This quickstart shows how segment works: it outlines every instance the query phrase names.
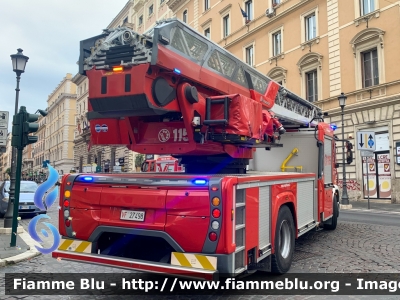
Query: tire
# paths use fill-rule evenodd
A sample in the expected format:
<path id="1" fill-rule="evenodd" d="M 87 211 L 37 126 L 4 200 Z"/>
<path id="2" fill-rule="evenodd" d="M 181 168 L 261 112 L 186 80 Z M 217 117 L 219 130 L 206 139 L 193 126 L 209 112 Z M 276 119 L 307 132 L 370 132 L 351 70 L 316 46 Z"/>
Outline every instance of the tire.
<path id="1" fill-rule="evenodd" d="M 331 230 L 335 230 L 337 226 L 337 221 L 339 214 L 339 206 L 336 195 L 333 201 L 333 215 L 331 220 L 329 220 L 330 222 L 330 224 L 324 224 L 324 229 Z"/>
<path id="2" fill-rule="evenodd" d="M 279 274 L 283 274 L 289 271 L 292 263 L 295 245 L 295 228 L 293 219 L 292 214 L 288 206 L 284 205 L 279 210 L 275 233 L 275 252 L 273 256 L 272 254 L 271 269 L 272 273 Z"/>

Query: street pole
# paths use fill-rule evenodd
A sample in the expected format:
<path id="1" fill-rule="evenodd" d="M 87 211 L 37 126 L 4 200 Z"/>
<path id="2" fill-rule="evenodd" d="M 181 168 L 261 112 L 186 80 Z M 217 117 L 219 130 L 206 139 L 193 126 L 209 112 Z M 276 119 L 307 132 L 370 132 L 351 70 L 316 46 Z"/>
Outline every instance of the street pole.
<path id="1" fill-rule="evenodd" d="M 365 163 L 366 170 L 367 174 L 367 193 L 368 205 L 368 209 L 370 209 L 370 201 L 369 192 L 370 194 L 369 185 L 369 172 L 368 161 L 368 157 L 365 157 L 366 162 Z"/>
<path id="2" fill-rule="evenodd" d="M 349 205 L 349 201 L 347 192 L 346 173 L 346 169 L 345 152 L 345 148 L 344 129 L 344 106 L 341 106 L 342 114 L 341 113 L 342 123 L 342 153 L 343 173 L 343 179 L 342 198 L 342 205 Z"/>
<path id="3" fill-rule="evenodd" d="M 15 234 L 11 234 L 11 242 L 10 247 L 15 247 L 16 245 L 17 231 L 18 224 L 18 220 L 16 216 L 18 216 L 19 208 L 20 185 L 20 177 L 17 177 L 15 183 L 15 202 L 13 208 L 14 209 L 13 213 L 15 217 L 12 220 L 12 233 L 16 233 Z M 21 174 L 22 156 L 23 149 L 22 147 L 18 149 L 17 161 L 16 170 L 16 175 Z"/>
<path id="4" fill-rule="evenodd" d="M 15 192 L 16 170 L 17 149 L 14 147 L 12 147 L 12 151 L 11 170 L 10 186 L 9 195 L 9 202 L 7 210 L 4 219 L 4 228 L 11 228 L 13 224 L 13 212 L 15 212 L 14 204 L 15 196 Z M 20 73 L 17 73 L 17 78 L 16 76 L 17 82 L 16 92 L 15 109 L 15 115 L 17 115 L 18 111 L 19 93 Z M 17 208 L 17 214 L 15 215 L 18 215 L 18 205 Z M 21 160 L 22 158 L 22 152 L 21 154 Z"/>

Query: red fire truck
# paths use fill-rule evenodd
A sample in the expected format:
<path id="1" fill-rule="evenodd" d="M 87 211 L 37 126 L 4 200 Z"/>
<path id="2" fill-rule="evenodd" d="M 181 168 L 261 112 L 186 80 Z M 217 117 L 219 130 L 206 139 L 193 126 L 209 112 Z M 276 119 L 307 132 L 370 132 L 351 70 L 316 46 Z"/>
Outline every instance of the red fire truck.
<path id="1" fill-rule="evenodd" d="M 162 156 L 156 159 L 148 159 L 142 164 L 141 169 L 142 172 L 183 172 L 184 168 L 183 167 L 179 165 L 179 160 L 171 156 Z"/>
<path id="2" fill-rule="evenodd" d="M 81 42 L 80 73 L 89 78 L 89 104 L 87 117 L 90 121 L 92 145 L 125 145 L 134 152 L 164 155 L 168 154 L 180 160 L 185 168 L 185 173 L 87 174 L 66 174 L 61 184 L 59 227 L 62 243 L 52 257 L 142 271 L 173 274 L 195 278 L 212 279 L 219 274 L 237 275 L 260 270 L 283 274 L 289 270 L 293 259 L 295 240 L 307 232 L 316 228 L 335 229 L 339 212 L 335 172 L 335 139 L 332 129 L 323 120 L 323 114 L 319 108 L 281 86 L 178 20 L 168 20 L 157 24 L 152 31 L 142 35 L 123 27 L 106 31 L 101 35 Z"/>

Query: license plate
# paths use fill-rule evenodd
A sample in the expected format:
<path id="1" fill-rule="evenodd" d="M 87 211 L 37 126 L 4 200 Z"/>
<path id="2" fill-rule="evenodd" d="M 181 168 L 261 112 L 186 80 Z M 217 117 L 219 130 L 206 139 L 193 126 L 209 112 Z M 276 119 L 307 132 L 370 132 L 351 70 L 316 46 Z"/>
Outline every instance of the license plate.
<path id="1" fill-rule="evenodd" d="M 18 209 L 31 209 L 31 206 L 23 205 L 18 207 L 20 208 Z"/>
<path id="2" fill-rule="evenodd" d="M 145 213 L 146 212 L 142 211 L 123 210 L 122 209 L 120 219 L 123 220 L 140 221 L 144 221 L 145 217 Z"/>

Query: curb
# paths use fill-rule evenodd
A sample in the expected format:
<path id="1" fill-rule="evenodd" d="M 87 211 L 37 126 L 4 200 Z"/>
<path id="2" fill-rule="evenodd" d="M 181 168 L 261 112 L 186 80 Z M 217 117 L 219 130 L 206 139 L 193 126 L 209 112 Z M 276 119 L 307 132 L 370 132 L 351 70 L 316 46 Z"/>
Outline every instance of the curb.
<path id="1" fill-rule="evenodd" d="M 22 261 L 35 257 L 41 254 L 35 247 L 36 245 L 40 247 L 40 244 L 33 240 L 27 232 L 23 229 L 23 232 L 19 234 L 19 237 L 26 243 L 29 248 L 29 250 L 15 256 L 3 259 L 0 259 L 0 267 L 3 267 L 7 265 L 15 264 Z"/>

